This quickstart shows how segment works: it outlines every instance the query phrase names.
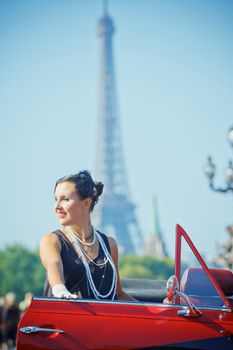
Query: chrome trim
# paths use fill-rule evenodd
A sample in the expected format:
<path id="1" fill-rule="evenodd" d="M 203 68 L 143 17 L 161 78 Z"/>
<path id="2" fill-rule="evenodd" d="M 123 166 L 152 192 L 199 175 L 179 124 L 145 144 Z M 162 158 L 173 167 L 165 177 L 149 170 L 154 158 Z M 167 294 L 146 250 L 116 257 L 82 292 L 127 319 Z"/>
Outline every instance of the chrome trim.
<path id="1" fill-rule="evenodd" d="M 38 301 L 36 300 L 43 301 L 50 301 L 63 302 L 82 303 L 86 303 L 107 304 L 111 304 L 115 305 L 119 304 L 124 305 L 143 306 L 157 306 L 167 308 L 186 308 L 186 305 L 176 304 L 168 304 L 152 302 L 130 301 L 132 302 L 126 301 L 117 301 L 105 300 L 85 299 L 61 299 L 57 298 L 39 297 L 35 297 L 37 296 L 33 297 L 33 300 Z M 221 308 L 198 306 L 199 309 L 206 310 L 219 311 L 232 312 L 232 310 L 228 308 L 223 307 Z"/>
<path id="2" fill-rule="evenodd" d="M 177 290 L 177 295 L 184 298 L 186 302 L 188 307 L 186 313 L 183 309 L 178 311 L 178 315 L 188 317 L 198 317 L 202 316 L 202 313 L 200 311 L 189 298 L 185 293 L 178 291 Z"/>
<path id="3" fill-rule="evenodd" d="M 40 332 L 57 333 L 64 333 L 64 331 L 63 330 L 47 328 L 43 328 L 32 326 L 28 326 L 20 328 L 20 331 L 23 333 L 28 334 Z"/>
<path id="4" fill-rule="evenodd" d="M 177 311 L 177 313 L 179 316 L 186 317 L 190 317 L 190 309 L 186 308 L 187 309 L 182 309 Z"/>
<path id="5" fill-rule="evenodd" d="M 61 299 L 57 298 L 39 297 L 33 297 L 33 300 L 38 301 L 36 300 L 43 301 L 50 301 L 63 302 L 82 303 L 92 303 L 99 304 L 122 305 L 141 306 L 153 306 L 157 305 L 161 307 L 176 308 L 183 306 L 184 305 L 174 304 L 169 304 L 150 302 L 131 301 L 127 301 L 119 300 L 121 301 L 115 300 L 116 301 L 106 300 L 86 299 Z"/>

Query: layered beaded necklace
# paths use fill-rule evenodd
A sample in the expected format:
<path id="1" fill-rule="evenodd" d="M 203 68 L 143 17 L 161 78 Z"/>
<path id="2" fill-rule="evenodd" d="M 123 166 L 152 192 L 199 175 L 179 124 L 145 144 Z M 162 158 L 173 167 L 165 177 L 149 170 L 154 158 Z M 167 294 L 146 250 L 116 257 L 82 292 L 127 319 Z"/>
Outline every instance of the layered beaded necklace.
<path id="1" fill-rule="evenodd" d="M 94 244 L 96 240 L 96 236 L 94 228 L 93 230 L 93 238 L 92 242 L 88 242 L 90 243 L 84 241 L 77 236 L 79 235 L 75 235 L 76 239 L 81 243 L 87 246 L 91 246 L 94 245 Z M 74 235 L 73 231 L 72 232 Z"/>
<path id="2" fill-rule="evenodd" d="M 70 239 L 73 244 L 77 254 L 79 255 L 84 265 L 86 272 L 88 282 L 91 289 L 95 298 L 99 300 L 101 299 L 108 298 L 112 293 L 112 300 L 114 300 L 116 292 L 117 280 L 117 274 L 115 265 L 109 252 L 100 234 L 93 227 L 93 236 L 94 234 L 93 242 L 89 243 L 84 242 L 77 237 L 73 232 L 70 227 L 64 227 L 65 230 Z M 101 294 L 99 290 L 96 288 L 91 272 L 89 264 L 86 258 L 86 256 L 97 266 L 101 266 L 109 262 L 112 268 L 112 281 L 111 286 L 109 290 L 106 294 Z M 86 253 L 80 246 L 79 241 L 84 244 L 89 245 L 93 245 L 97 237 L 99 243 L 102 248 L 106 258 L 103 264 L 99 264 L 95 263 Z"/>

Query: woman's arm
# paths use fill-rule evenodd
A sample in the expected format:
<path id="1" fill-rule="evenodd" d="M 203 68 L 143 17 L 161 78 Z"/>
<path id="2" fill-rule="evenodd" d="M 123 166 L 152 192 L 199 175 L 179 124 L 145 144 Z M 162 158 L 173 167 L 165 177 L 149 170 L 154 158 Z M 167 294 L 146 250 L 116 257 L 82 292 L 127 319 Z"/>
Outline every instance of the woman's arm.
<path id="1" fill-rule="evenodd" d="M 108 236 L 108 239 L 110 246 L 112 258 L 114 262 L 117 272 L 117 286 L 116 291 L 117 299 L 120 300 L 137 301 L 136 299 L 130 296 L 126 293 L 124 291 L 121 286 L 120 275 L 119 277 L 118 259 L 118 247 L 116 242 L 114 238 Z"/>
<path id="2" fill-rule="evenodd" d="M 52 289 L 52 293 L 54 297 L 61 298 L 71 299 L 76 299 L 79 297 L 75 294 L 73 294 L 68 291 L 65 285 L 64 277 L 63 272 L 63 265 L 60 253 L 61 251 L 61 245 L 57 236 L 53 234 L 46 234 L 42 239 L 40 245 L 40 255 L 42 263 L 46 269 L 49 283 Z"/>
<path id="3" fill-rule="evenodd" d="M 48 280 L 51 287 L 58 284 L 64 284 L 63 267 L 63 266 L 60 254 L 61 250 L 61 245 L 58 238 L 55 234 L 46 234 L 42 239 L 40 245 L 40 255 L 41 261 L 47 272 Z"/>

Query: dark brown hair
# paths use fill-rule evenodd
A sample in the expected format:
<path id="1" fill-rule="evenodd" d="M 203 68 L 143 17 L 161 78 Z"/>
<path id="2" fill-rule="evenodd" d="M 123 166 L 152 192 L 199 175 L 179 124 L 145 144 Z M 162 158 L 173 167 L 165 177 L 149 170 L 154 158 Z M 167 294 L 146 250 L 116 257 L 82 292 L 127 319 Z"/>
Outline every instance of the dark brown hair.
<path id="1" fill-rule="evenodd" d="M 94 182 L 90 174 L 87 170 L 83 170 L 79 172 L 79 173 L 71 175 L 65 176 L 57 180 L 55 186 L 54 191 L 55 191 L 58 184 L 66 182 L 70 182 L 75 184 L 75 188 L 78 195 L 81 200 L 83 199 L 90 198 L 92 199 L 92 203 L 90 209 L 91 212 L 98 201 L 98 197 L 102 194 L 104 185 L 100 182 Z"/>

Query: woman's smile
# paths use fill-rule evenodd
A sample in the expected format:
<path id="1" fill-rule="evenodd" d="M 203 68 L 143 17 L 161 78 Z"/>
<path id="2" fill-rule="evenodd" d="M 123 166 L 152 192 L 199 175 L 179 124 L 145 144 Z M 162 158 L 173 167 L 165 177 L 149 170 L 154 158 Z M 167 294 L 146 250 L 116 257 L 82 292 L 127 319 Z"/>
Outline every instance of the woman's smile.
<path id="1" fill-rule="evenodd" d="M 64 212 L 57 212 L 58 219 L 59 218 L 64 218 L 66 215 L 66 213 Z"/>

